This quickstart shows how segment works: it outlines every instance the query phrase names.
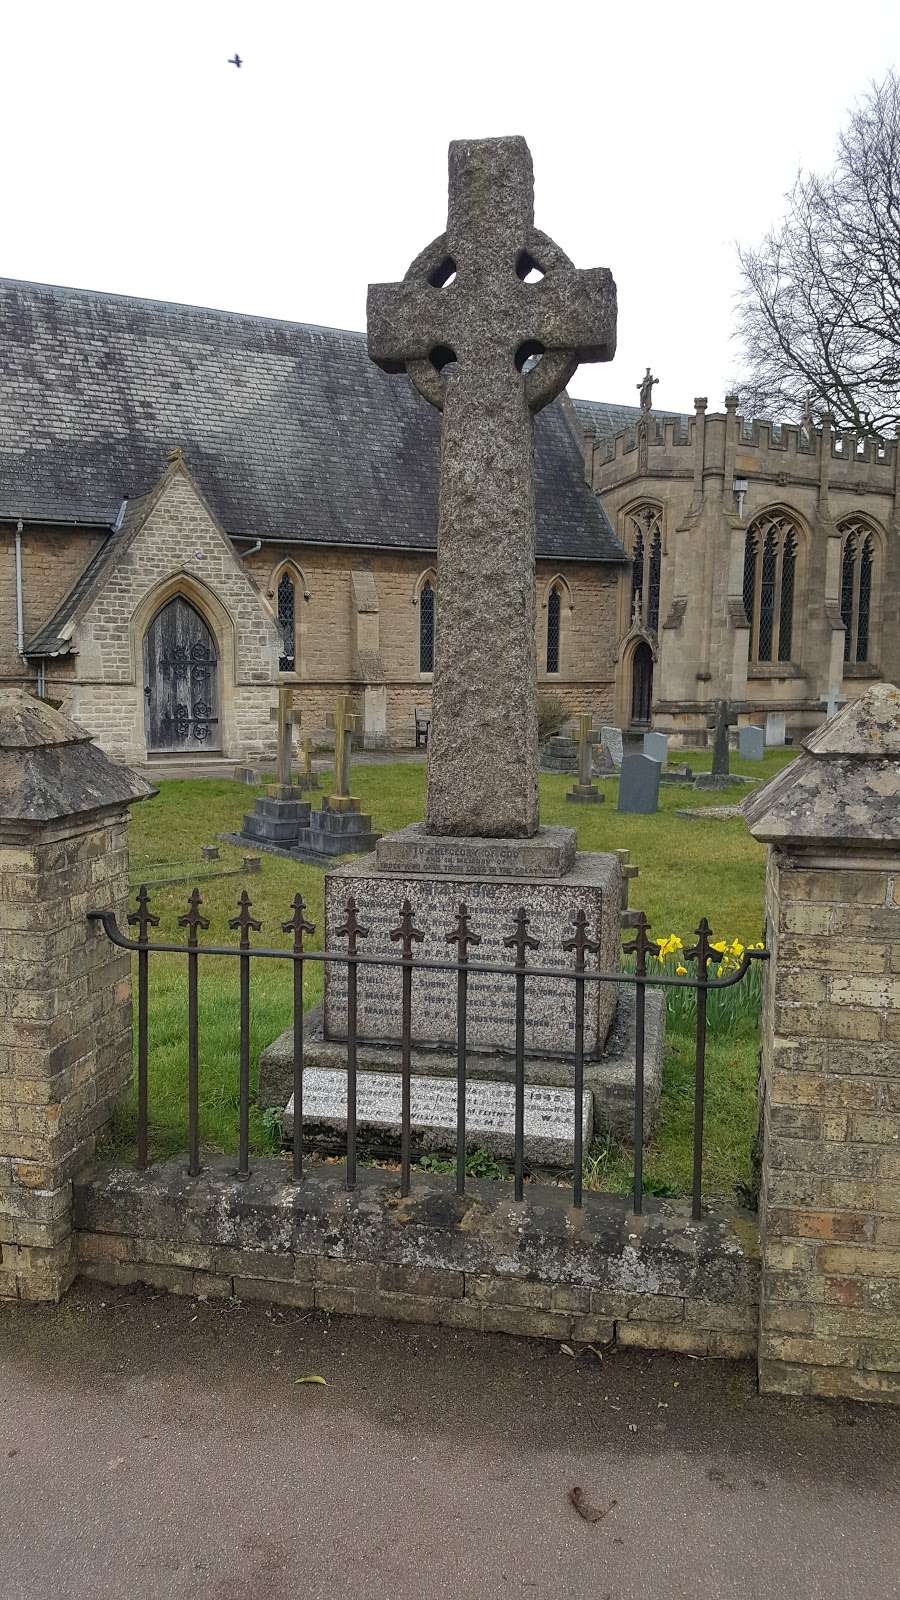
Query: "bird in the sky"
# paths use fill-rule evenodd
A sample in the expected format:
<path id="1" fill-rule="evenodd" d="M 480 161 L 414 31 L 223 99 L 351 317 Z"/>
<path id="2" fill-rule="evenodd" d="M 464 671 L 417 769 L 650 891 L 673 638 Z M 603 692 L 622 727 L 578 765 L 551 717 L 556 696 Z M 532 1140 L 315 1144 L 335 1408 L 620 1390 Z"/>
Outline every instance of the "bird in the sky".
<path id="1" fill-rule="evenodd" d="M 238 68 L 242 67 L 242 59 L 236 51 L 235 54 L 232 58 L 229 58 L 229 64 L 231 64 Z"/>

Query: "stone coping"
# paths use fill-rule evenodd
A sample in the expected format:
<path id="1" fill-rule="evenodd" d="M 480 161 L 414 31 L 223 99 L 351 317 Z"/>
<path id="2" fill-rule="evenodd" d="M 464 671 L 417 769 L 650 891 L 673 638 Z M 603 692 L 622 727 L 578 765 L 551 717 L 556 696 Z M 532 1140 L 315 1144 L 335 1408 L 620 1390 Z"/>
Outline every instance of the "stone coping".
<path id="1" fill-rule="evenodd" d="M 189 1178 L 184 1155 L 143 1171 L 98 1167 L 75 1184 L 74 1199 L 80 1270 L 86 1276 L 114 1283 L 146 1282 L 181 1293 L 234 1295 L 322 1309 L 545 1337 L 619 1342 L 702 1354 L 747 1357 L 755 1350 L 760 1267 L 756 1217 L 723 1203 L 693 1223 L 689 1201 L 645 1200 L 645 1215 L 636 1218 L 625 1198 L 587 1192 L 582 1210 L 573 1209 L 568 1189 L 528 1184 L 523 1202 L 514 1202 L 511 1185 L 470 1179 L 461 1197 L 449 1177 L 416 1171 L 411 1195 L 401 1200 L 396 1174 L 361 1167 L 355 1191 L 347 1193 L 342 1166 L 317 1166 L 293 1186 L 284 1160 L 262 1159 L 246 1183 L 234 1177 L 234 1158 L 214 1156 L 197 1178 Z"/>
<path id="2" fill-rule="evenodd" d="M 376 846 L 377 870 L 402 874 L 421 873 L 445 876 L 520 878 L 559 878 L 575 865 L 577 842 L 576 829 L 559 826 L 542 827 L 530 838 L 480 838 L 429 834 L 424 823 L 418 822 L 381 837 Z"/>

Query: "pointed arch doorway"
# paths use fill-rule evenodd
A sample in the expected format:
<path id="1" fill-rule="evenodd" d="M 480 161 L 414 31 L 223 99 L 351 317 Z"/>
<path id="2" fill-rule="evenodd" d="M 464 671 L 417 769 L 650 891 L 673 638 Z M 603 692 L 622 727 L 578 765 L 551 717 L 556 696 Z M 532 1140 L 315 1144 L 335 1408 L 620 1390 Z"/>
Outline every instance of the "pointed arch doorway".
<path id="1" fill-rule="evenodd" d="M 650 726 L 653 690 L 653 652 L 647 640 L 639 640 L 633 652 L 632 663 L 631 721 L 633 725 Z"/>
<path id="2" fill-rule="evenodd" d="M 197 609 L 182 595 L 173 596 L 155 613 L 144 636 L 144 680 L 145 726 L 148 752 L 208 751 L 221 749 L 219 714 L 218 653 L 212 633 Z"/>

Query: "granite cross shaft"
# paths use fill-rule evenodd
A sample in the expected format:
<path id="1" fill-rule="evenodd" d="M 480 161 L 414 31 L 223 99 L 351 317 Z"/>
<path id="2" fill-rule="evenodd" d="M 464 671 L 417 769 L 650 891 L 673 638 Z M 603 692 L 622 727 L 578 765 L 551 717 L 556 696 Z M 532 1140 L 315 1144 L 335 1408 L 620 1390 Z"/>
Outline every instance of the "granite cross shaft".
<path id="1" fill-rule="evenodd" d="M 279 682 L 277 706 L 270 709 L 270 720 L 277 722 L 277 785 L 290 790 L 291 780 L 293 728 L 301 723 L 301 712 L 294 708 L 294 688 L 290 685 Z"/>
<path id="2" fill-rule="evenodd" d="M 533 413 L 555 399 L 581 362 L 612 359 L 616 335 L 615 284 L 606 268 L 579 272 L 558 246 L 533 226 L 533 166 L 525 139 L 514 137 L 450 143 L 448 229 L 413 262 L 402 283 L 370 286 L 367 307 L 369 354 L 388 373 L 406 372 L 424 398 L 443 412 L 437 547 L 438 624 L 436 631 L 426 827 L 431 834 L 529 837 L 538 830 L 537 690 L 534 583 L 535 521 Z"/>
<path id="3" fill-rule="evenodd" d="M 335 732 L 334 792 L 328 798 L 328 808 L 338 811 L 358 810 L 358 801 L 351 796 L 349 787 L 352 735 L 361 730 L 361 717 L 349 712 L 349 697 L 341 694 L 338 698 L 335 712 L 326 715 L 326 726 Z"/>

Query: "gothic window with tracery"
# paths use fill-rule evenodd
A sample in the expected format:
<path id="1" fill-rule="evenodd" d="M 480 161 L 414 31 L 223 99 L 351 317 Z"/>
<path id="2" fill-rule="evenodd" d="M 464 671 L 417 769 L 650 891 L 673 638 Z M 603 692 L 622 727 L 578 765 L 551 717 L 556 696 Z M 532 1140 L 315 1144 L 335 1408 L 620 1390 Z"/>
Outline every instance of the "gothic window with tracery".
<path id="1" fill-rule="evenodd" d="M 295 672 L 296 652 L 296 625 L 295 610 L 296 592 L 294 580 L 286 569 L 280 579 L 277 592 L 277 612 L 279 629 L 282 637 L 282 649 L 279 661 L 279 670 L 283 672 Z"/>
<path id="2" fill-rule="evenodd" d="M 419 596 L 419 670 L 423 673 L 432 673 L 434 666 L 435 609 L 435 594 L 433 585 L 430 579 L 426 579 L 421 588 Z"/>
<path id="3" fill-rule="evenodd" d="M 792 658 L 797 558 L 799 543 L 798 527 L 787 514 L 777 512 L 763 514 L 752 523 L 746 534 L 743 589 L 743 603 L 750 628 L 749 657 L 752 662 L 789 662 Z"/>
<path id="4" fill-rule="evenodd" d="M 841 613 L 845 625 L 844 660 L 850 663 L 864 663 L 869 660 L 873 579 L 875 556 L 875 537 L 867 525 L 857 521 L 841 523 L 840 530 L 844 536 L 843 544 L 841 590 Z"/>
<path id="5" fill-rule="evenodd" d="M 657 633 L 659 625 L 662 539 L 661 532 L 661 512 L 658 507 L 647 505 L 639 507 L 628 515 L 628 546 L 633 560 L 631 608 L 633 618 L 637 606 L 643 626 L 651 633 Z"/>
<path id="6" fill-rule="evenodd" d="M 557 674 L 560 669 L 560 637 L 561 615 L 561 597 L 558 585 L 554 585 L 548 596 L 547 607 L 546 670 L 548 674 Z"/>

